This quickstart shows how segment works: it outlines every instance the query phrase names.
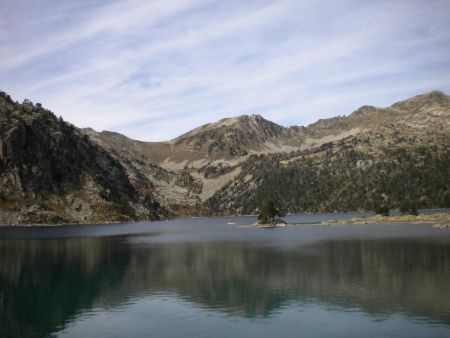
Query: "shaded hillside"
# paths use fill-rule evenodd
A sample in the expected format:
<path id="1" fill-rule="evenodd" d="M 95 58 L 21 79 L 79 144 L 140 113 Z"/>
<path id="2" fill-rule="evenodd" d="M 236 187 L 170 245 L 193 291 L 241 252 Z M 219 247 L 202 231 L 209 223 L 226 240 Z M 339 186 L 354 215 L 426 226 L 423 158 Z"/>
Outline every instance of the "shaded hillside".
<path id="1" fill-rule="evenodd" d="M 8 223 L 25 223 L 113 221 L 146 218 L 154 218 L 158 216 L 157 204 L 152 201 L 152 196 L 144 191 L 151 191 L 152 183 L 142 176 L 140 181 L 141 187 L 131 183 L 123 166 L 106 151 L 91 141 L 77 129 L 38 104 L 34 105 L 29 101 L 19 104 L 13 101 L 5 93 L 0 94 L 0 201 L 3 211 L 0 215 L 0 221 Z"/>
<path id="2" fill-rule="evenodd" d="M 179 208 L 188 208 L 201 202 L 198 195 L 202 190 L 202 182 L 194 178 L 186 168 L 182 165 L 177 169 L 173 170 L 164 168 L 156 164 L 158 156 L 170 156 L 170 148 L 165 148 L 164 143 L 149 143 L 132 140 L 120 134 L 106 131 L 99 133 L 91 129 L 84 129 L 83 132 L 94 142 L 110 153 L 126 170 L 132 182 L 138 183 L 146 180 L 152 182 L 152 192 L 156 198 L 174 213 L 179 213 Z M 153 152 L 155 144 L 163 151 Z"/>

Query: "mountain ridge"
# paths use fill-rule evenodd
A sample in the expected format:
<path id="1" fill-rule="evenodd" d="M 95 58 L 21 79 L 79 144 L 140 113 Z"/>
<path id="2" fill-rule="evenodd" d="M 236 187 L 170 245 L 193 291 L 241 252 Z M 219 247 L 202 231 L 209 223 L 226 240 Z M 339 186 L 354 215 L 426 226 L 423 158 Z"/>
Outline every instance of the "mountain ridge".
<path id="1" fill-rule="evenodd" d="M 382 108 L 367 105 L 362 106 L 346 116 L 339 116 L 322 119 L 305 126 L 294 126 L 286 127 L 265 119 L 260 115 L 244 115 L 222 119 L 216 122 L 205 124 L 195 128 L 169 141 L 150 142 L 135 140 L 118 133 L 106 131 L 96 133 L 101 134 L 112 133 L 126 137 L 130 141 L 148 145 L 148 148 L 154 147 L 156 152 L 162 148 L 168 153 L 176 154 L 178 145 L 178 152 L 199 152 L 206 155 L 211 155 L 212 159 L 243 156 L 249 153 L 283 151 L 283 146 L 289 151 L 294 150 L 288 146 L 299 147 L 309 138 L 318 140 L 325 136 L 337 135 L 341 132 L 346 132 L 345 136 L 359 132 L 363 129 L 395 122 L 403 115 L 405 110 L 415 109 L 417 114 L 424 113 L 420 111 L 429 103 L 430 99 L 445 105 L 450 105 L 450 100 L 448 95 L 441 91 L 433 91 L 418 95 L 395 103 L 390 106 Z M 246 128 L 250 130 L 249 135 L 242 135 L 237 132 Z M 159 164 L 168 158 L 157 158 L 154 164 Z M 255 141 L 258 145 L 252 146 L 250 141 Z M 264 143 L 272 143 L 271 146 L 264 147 Z M 230 133 L 231 129 L 235 132 L 224 136 L 226 132 Z M 238 146 L 237 142 L 245 142 Z M 179 160 L 187 159 L 181 156 Z M 218 133 L 218 129 L 222 131 L 222 134 Z M 230 143 L 237 148 L 230 147 Z M 433 107 L 428 107 L 431 111 Z M 378 116 L 370 116 L 374 114 Z"/>
<path id="2" fill-rule="evenodd" d="M 426 93 L 416 95 L 396 102 L 389 106 L 385 107 L 378 107 L 370 105 L 363 105 L 347 115 L 339 115 L 327 118 L 321 118 L 316 121 L 306 125 L 296 125 L 284 126 L 266 119 L 260 114 L 247 114 L 231 117 L 223 118 L 215 122 L 206 123 L 179 135 L 172 139 L 167 141 L 145 141 L 132 138 L 118 132 L 106 130 L 98 131 L 92 128 L 84 128 L 82 129 L 94 131 L 97 133 L 111 133 L 120 135 L 130 140 L 145 143 L 174 143 L 180 139 L 194 134 L 198 131 L 201 131 L 208 128 L 216 128 L 222 126 L 231 125 L 235 122 L 238 122 L 247 119 L 252 120 L 250 119 L 262 120 L 283 129 L 310 129 L 318 125 L 332 124 L 331 122 L 338 120 L 345 120 L 353 117 L 367 114 L 379 110 L 383 110 L 397 108 L 411 108 L 418 109 L 413 105 L 417 105 L 417 101 L 424 100 L 426 102 L 419 102 L 419 104 L 426 105 L 430 98 L 437 100 L 442 103 L 449 104 L 449 95 L 442 91 L 438 90 L 434 90 Z"/>
<path id="3" fill-rule="evenodd" d="M 418 172 L 425 176 L 427 166 L 433 166 L 432 162 L 422 162 L 423 152 L 432 154 L 441 168 L 434 174 L 442 179 L 444 190 L 430 182 L 438 199 L 420 183 L 421 193 L 409 187 L 408 198 L 412 195 L 425 207 L 445 205 L 450 184 L 446 185 L 448 168 L 446 148 L 450 148 L 446 134 L 450 135 L 450 97 L 439 90 L 402 100 L 384 108 L 362 106 L 348 115 L 319 120 L 306 126 L 285 127 L 265 119 L 260 115 L 243 115 L 200 126 L 169 141 L 159 142 L 147 142 L 134 140 L 119 133 L 106 131 L 98 132 L 90 128 L 80 129 L 57 118 L 39 104 L 34 105 L 29 101 L 19 104 L 3 93 L 0 97 L 0 178 L 4 183 L 0 193 L 0 222 L 21 223 L 33 222 L 33 217 L 21 217 L 25 214 L 35 215 L 35 222 L 62 221 L 84 222 L 105 220 L 109 210 L 95 214 L 94 209 L 102 205 L 114 210 L 112 220 L 153 219 L 170 214 L 179 215 L 255 213 L 262 199 L 269 196 L 278 200 L 291 212 L 308 211 L 326 211 L 374 208 L 376 199 L 389 193 L 392 197 L 392 207 L 398 207 L 399 199 L 406 198 L 406 192 L 400 194 L 401 187 L 392 180 L 395 189 L 391 191 L 378 181 L 382 178 L 376 170 L 382 170 L 398 179 L 396 172 L 403 169 L 405 177 L 414 172 L 413 166 L 403 168 L 391 149 L 410 154 L 401 161 L 427 163 Z M 289 185 L 300 187 L 296 180 L 298 176 L 312 180 L 328 180 L 327 185 L 302 183 L 317 203 L 304 201 L 306 197 L 291 189 Z M 334 176 L 353 189 L 359 188 L 365 194 L 352 192 L 368 202 L 362 204 L 341 195 L 343 190 L 330 179 Z M 364 181 L 347 173 L 362 173 L 362 168 L 375 178 L 369 185 L 384 187 L 368 190 L 362 185 Z M 56 171 L 70 173 L 60 187 L 58 175 L 51 174 Z M 30 144 L 37 145 L 33 152 L 28 152 L 18 160 L 22 148 L 28 149 Z M 284 198 L 281 191 L 267 191 L 267 185 L 286 189 Z M 118 198 L 117 202 L 104 200 L 105 194 L 112 194 Z M 328 190 L 330 194 L 327 201 L 316 189 Z M 39 180 L 47 175 L 47 183 L 39 186 Z M 46 149 L 46 141 L 55 148 L 49 153 Z M 312 167 L 317 173 L 326 172 L 324 177 L 313 174 Z M 335 171 L 324 170 L 325 162 Z M 386 161 L 398 164 L 392 166 L 384 165 Z M 75 162 L 85 163 L 76 169 Z M 346 156 L 350 148 L 353 157 Z M 73 199 L 75 190 L 80 197 Z M 343 167 L 336 157 L 348 166 Z M 106 171 L 117 172 L 112 176 Z M 332 185 L 338 190 L 329 190 Z"/>

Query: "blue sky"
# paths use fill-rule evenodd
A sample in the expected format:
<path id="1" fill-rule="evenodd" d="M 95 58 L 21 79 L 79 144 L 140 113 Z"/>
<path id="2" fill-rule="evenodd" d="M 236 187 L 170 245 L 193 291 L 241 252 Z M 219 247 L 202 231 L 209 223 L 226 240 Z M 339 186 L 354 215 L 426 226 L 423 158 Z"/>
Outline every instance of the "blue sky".
<path id="1" fill-rule="evenodd" d="M 361 105 L 387 106 L 396 101 L 435 89 L 450 93 L 450 0 L 337 1 L 283 0 L 240 0 L 156 0 L 148 1 L 124 0 L 118 1 L 88 0 L 0 0 L 0 88 L 18 100 L 28 98 L 43 105 L 77 126 L 116 131 L 136 139 L 153 141 L 170 139 L 199 125 L 227 117 L 245 114 L 259 114 L 282 125 L 306 125 L 321 118 L 350 113 Z"/>

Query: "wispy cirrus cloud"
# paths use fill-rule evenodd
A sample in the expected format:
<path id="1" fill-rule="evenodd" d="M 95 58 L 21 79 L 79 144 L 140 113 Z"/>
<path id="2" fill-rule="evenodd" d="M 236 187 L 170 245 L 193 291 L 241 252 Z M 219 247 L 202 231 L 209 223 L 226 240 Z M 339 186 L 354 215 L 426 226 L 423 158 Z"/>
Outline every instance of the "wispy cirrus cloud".
<path id="1" fill-rule="evenodd" d="M 380 1 L 372 3 L 364 1 L 240 1 L 182 0 L 158 1 L 81 1 L 63 2 L 47 0 L 17 1 L 5 1 L 0 17 L 0 77 L 2 89 L 19 99 L 28 98 L 40 102 L 76 125 L 117 131 L 141 140 L 157 140 L 170 139 L 200 124 L 235 115 L 258 113 L 276 122 L 287 125 L 312 123 L 316 119 L 350 112 L 362 104 L 385 105 L 409 96 L 436 89 L 450 92 L 450 5 L 448 1 Z"/>

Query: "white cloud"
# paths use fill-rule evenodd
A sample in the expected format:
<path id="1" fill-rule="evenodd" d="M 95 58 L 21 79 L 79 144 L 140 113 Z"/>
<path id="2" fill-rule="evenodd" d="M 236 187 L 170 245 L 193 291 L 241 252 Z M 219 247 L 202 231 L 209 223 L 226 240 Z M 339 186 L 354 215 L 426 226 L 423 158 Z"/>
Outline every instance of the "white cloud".
<path id="1" fill-rule="evenodd" d="M 5 33 L 5 25 L 0 24 L 0 77 L 3 90 L 20 99 L 27 97 L 40 102 L 76 125 L 115 130 L 135 138 L 146 140 L 169 139 L 201 124 L 229 116 L 247 113 L 260 113 L 276 122 L 287 124 L 310 123 L 317 118 L 350 112 L 360 104 L 377 104 L 434 89 L 450 90 L 450 29 L 450 14 L 447 1 L 381 1 L 374 3 L 363 1 L 350 1 L 343 4 L 332 1 L 229 1 L 225 2 L 181 0 L 143 2 L 126 0 L 88 7 L 81 2 L 76 5 L 56 7 L 49 2 L 38 1 L 44 15 L 21 14 L 30 19 L 24 23 L 25 28 L 12 21 Z M 8 11 L 24 10 L 11 3 Z M 67 26 L 61 19 L 67 17 Z"/>

